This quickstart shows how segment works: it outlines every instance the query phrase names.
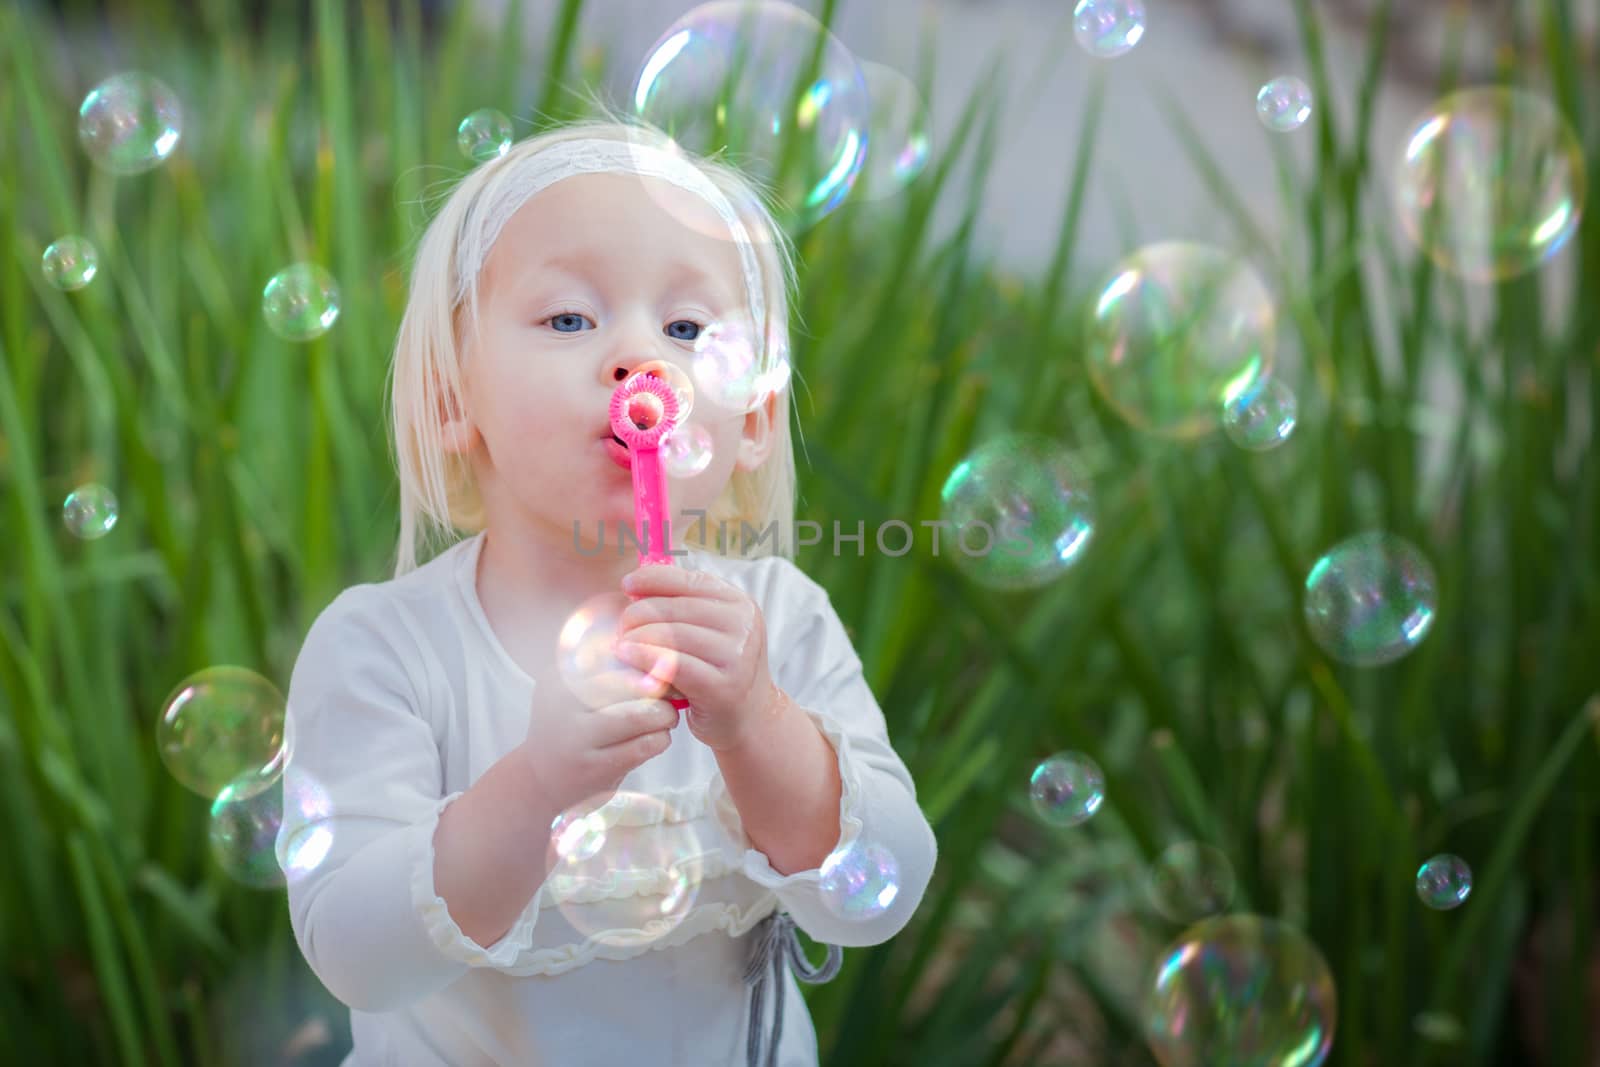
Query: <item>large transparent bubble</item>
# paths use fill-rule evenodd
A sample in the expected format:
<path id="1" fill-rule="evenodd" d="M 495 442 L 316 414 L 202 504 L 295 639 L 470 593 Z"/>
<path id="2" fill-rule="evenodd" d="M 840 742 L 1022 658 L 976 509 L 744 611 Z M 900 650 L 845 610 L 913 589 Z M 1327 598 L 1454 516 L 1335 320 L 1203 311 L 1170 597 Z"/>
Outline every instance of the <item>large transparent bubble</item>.
<path id="1" fill-rule="evenodd" d="M 677 667 L 676 653 L 669 649 L 662 649 L 659 660 L 647 672 L 624 662 L 615 655 L 614 645 L 621 613 L 632 601 L 625 593 L 600 593 L 585 600 L 567 619 L 558 637 L 558 667 L 562 680 L 575 697 L 589 708 L 596 709 L 629 700 L 657 699 L 678 695 L 671 685 Z"/>
<path id="2" fill-rule="evenodd" d="M 184 679 L 166 698 L 157 727 L 157 747 L 165 767 L 180 783 L 208 800 L 215 800 L 226 788 L 235 800 L 250 797 L 272 786 L 279 778 L 293 750 L 284 697 L 272 683 L 258 673 L 242 667 L 220 666 L 201 670 Z"/>
<path id="3" fill-rule="evenodd" d="M 548 889 L 565 920 L 584 936 L 610 946 L 648 945 L 674 930 L 692 910 L 704 878 L 707 857 L 693 819 L 668 799 L 644 792 L 620 789 L 610 797 L 595 797 L 562 814 L 554 826 L 548 853 Z"/>
<path id="4" fill-rule="evenodd" d="M 996 589 L 1019 590 L 1039 587 L 1057 578 L 1082 557 L 1093 535 L 1095 514 L 1087 476 L 1062 445 L 1042 435 L 1013 434 L 985 443 L 958 463 L 941 488 L 941 519 L 951 527 L 939 551 L 954 556 L 959 566 L 977 582 Z"/>
<path id="5" fill-rule="evenodd" d="M 1087 335 L 1086 360 L 1091 382 L 1107 403 L 1135 428 L 1165 437 L 1193 438 L 1216 429 L 1220 411 L 1246 393 L 1259 378 L 1270 374 L 1275 354 L 1275 310 L 1265 283 L 1246 262 L 1216 247 L 1186 242 L 1164 242 L 1143 247 L 1117 265 L 1103 287 L 1092 314 Z"/>
<path id="6" fill-rule="evenodd" d="M 863 73 L 853 54 L 806 11 L 778 0 L 715 0 L 696 6 L 673 23 L 648 52 L 636 80 L 632 102 L 637 113 L 668 134 L 682 150 L 704 156 L 720 153 L 772 188 L 778 201 L 775 216 L 791 234 L 808 228 L 837 208 L 852 188 L 867 155 L 871 108 Z"/>
<path id="7" fill-rule="evenodd" d="M 1306 580 L 1303 609 L 1307 625 L 1314 640 L 1333 658 L 1355 666 L 1371 667 L 1390 663 L 1408 654 L 1422 641 L 1431 628 L 1437 608 L 1437 581 L 1431 564 L 1415 545 L 1393 534 L 1373 530 L 1337 543 L 1315 562 Z"/>
<path id="8" fill-rule="evenodd" d="M 1319 949 L 1299 931 L 1279 921 L 1248 915 L 1231 915 L 1204 920 L 1187 929 L 1160 954 L 1144 1003 L 1145 1036 L 1162 1067 L 1217 1067 L 1224 1064 L 1281 1067 L 1315 1067 L 1324 1061 L 1332 1047 L 1337 1015 L 1337 997 L 1331 973 Z"/>
<path id="9" fill-rule="evenodd" d="M 1539 266 L 1565 245 L 1578 228 L 1588 187 L 1581 143 L 1561 113 L 1551 103 L 1527 91 L 1478 86 L 1443 97 L 1416 123 L 1394 173 L 1397 211 L 1405 233 L 1442 268 L 1469 280 L 1483 282 L 1510 278 Z"/>
<path id="10" fill-rule="evenodd" d="M 123 176 L 138 174 L 158 166 L 169 158 L 182 136 L 182 114 L 176 95 L 160 80 L 140 72 L 125 72 L 111 77 L 97 85 L 85 98 L 80 107 L 78 129 L 79 139 L 92 161 L 104 170 Z"/>

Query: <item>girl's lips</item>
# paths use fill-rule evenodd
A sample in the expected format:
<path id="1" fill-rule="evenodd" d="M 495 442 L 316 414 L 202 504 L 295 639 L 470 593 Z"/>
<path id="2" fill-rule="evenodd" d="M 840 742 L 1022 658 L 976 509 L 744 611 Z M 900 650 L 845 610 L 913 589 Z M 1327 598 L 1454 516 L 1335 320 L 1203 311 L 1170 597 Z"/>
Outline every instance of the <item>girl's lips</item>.
<path id="1" fill-rule="evenodd" d="M 626 447 L 614 438 L 608 437 L 601 440 L 602 445 L 610 459 L 622 468 L 631 470 L 631 455 Z"/>

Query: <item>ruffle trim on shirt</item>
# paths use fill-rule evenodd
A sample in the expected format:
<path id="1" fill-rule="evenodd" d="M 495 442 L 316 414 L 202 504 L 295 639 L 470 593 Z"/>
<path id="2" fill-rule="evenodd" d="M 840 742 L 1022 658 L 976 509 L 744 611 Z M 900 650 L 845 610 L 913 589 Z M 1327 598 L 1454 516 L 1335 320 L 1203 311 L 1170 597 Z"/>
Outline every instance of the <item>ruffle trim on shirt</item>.
<path id="1" fill-rule="evenodd" d="M 432 942 L 447 957 L 478 967 L 502 967 L 517 959 L 531 947 L 538 912 L 537 893 L 504 936 L 490 948 L 483 947 L 466 935 L 449 913 L 447 904 L 437 892 L 434 877 L 435 855 L 433 840 L 442 811 L 463 794 L 456 792 L 443 797 L 436 805 L 431 817 L 413 828 L 417 835 L 412 864 L 411 893 L 413 903 Z"/>
<path id="2" fill-rule="evenodd" d="M 821 876 L 820 867 L 783 875 L 775 870 L 766 854 L 751 846 L 735 804 L 727 790 L 723 776 L 718 772 L 713 777 L 708 794 L 713 813 L 732 840 L 740 872 L 762 887 L 771 890 L 780 890 L 798 884 L 820 886 Z M 802 707 L 832 744 L 837 754 L 841 782 L 840 835 L 835 851 L 847 848 L 860 838 L 863 829 L 861 772 L 847 733 L 827 715 Z"/>
<path id="3" fill-rule="evenodd" d="M 697 884 L 732 873 L 739 868 L 720 849 L 670 860 L 671 866 L 611 870 L 598 875 L 583 873 L 583 860 L 569 866 L 577 868 L 579 873 L 565 873 L 558 869 L 551 872 L 539 895 L 540 908 L 546 908 L 568 903 L 586 903 L 645 895 L 669 895 L 685 881 Z"/>
<path id="4" fill-rule="evenodd" d="M 694 908 L 675 925 L 669 920 L 656 920 L 639 929 L 615 930 L 592 935 L 582 943 L 535 951 L 513 965 L 497 967 L 510 976 L 559 975 L 598 959 L 618 961 L 637 957 L 647 952 L 675 947 L 705 934 L 722 931 L 733 937 L 742 936 L 779 906 L 775 896 L 763 893 L 746 907 L 725 903 L 702 905 Z"/>
<path id="5" fill-rule="evenodd" d="M 505 935 L 489 949 L 477 944 L 460 929 L 436 889 L 433 874 L 435 856 L 433 838 L 439 816 L 461 793 L 457 792 L 440 799 L 429 819 L 413 828 L 418 836 L 412 869 L 411 896 L 431 940 L 446 956 L 474 966 L 489 967 L 511 976 L 558 975 L 597 959 L 619 961 L 682 944 L 704 934 L 721 930 L 734 937 L 742 936 L 779 906 L 775 894 L 761 893 L 746 906 L 723 902 L 693 906 L 678 922 L 668 919 L 651 920 L 641 928 L 608 930 L 591 934 L 582 942 L 534 950 L 532 944 L 538 913 L 542 908 L 570 902 L 586 903 L 660 891 L 674 879 L 672 872 L 647 869 L 627 872 L 619 879 L 582 879 L 589 883 L 558 899 L 549 877 Z M 635 805 L 617 816 L 621 825 L 639 826 L 678 821 L 713 811 L 707 784 L 691 787 L 653 791 L 653 795 L 669 799 L 667 806 Z M 739 873 L 740 864 L 730 860 L 724 848 L 716 848 L 700 855 L 699 883 Z M 680 818 L 667 818 L 662 812 L 671 812 Z"/>

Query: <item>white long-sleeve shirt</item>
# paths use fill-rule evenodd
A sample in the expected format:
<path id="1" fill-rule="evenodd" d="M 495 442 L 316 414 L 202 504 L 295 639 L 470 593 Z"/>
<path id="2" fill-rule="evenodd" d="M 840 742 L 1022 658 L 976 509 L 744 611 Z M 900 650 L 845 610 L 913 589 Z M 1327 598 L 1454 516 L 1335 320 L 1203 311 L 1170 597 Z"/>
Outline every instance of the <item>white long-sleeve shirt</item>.
<path id="1" fill-rule="evenodd" d="M 289 875 L 288 897 L 295 938 L 314 973 L 352 1012 L 354 1050 L 343 1067 L 516 1065 L 520 1067 L 734 1067 L 745 1063 L 749 1004 L 742 976 L 751 927 L 780 908 L 813 940 L 846 947 L 882 944 L 904 927 L 923 896 L 937 858 L 934 834 L 916 801 L 914 782 L 888 740 L 884 718 L 825 590 L 783 557 L 731 558 L 691 549 L 678 562 L 725 578 L 745 590 L 764 612 L 773 680 L 815 721 L 837 752 L 842 787 L 839 849 L 857 842 L 880 846 L 897 862 L 899 891 L 887 909 L 870 918 L 844 918 L 824 901 L 819 869 L 780 875 L 746 837 L 712 753 L 679 722 L 667 751 L 634 769 L 619 786 L 619 797 L 647 797 L 631 856 L 682 856 L 684 840 L 698 842 L 698 892 L 679 922 L 658 936 L 622 937 L 606 928 L 631 880 L 548 877 L 509 931 L 492 946 L 480 946 L 461 932 L 435 888 L 433 838 L 440 812 L 526 736 L 534 686 L 561 681 L 531 678 L 513 661 L 490 626 L 475 590 L 482 534 L 461 541 L 403 578 L 345 589 L 314 621 L 294 667 L 287 700 L 291 743 L 277 860 Z M 798 986 L 786 967 L 783 991 L 768 993 L 762 1028 L 766 1041 L 775 994 L 785 998 L 780 1067 L 810 1067 L 818 1062 L 815 1031 Z M 634 870 L 632 878 L 666 877 L 658 870 Z"/>

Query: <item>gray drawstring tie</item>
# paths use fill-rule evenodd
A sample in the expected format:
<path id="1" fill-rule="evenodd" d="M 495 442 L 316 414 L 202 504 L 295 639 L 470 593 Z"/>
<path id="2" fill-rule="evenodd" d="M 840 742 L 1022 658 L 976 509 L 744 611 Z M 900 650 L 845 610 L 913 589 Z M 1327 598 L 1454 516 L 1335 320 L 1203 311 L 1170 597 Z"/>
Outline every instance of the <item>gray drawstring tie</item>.
<path id="1" fill-rule="evenodd" d="M 799 980 L 812 984 L 826 983 L 836 976 L 842 964 L 842 949 L 836 945 L 826 945 L 827 955 L 821 966 L 813 967 L 805 955 L 796 932 L 796 925 L 786 912 L 775 911 L 759 922 L 752 932 L 752 941 L 744 973 L 744 981 L 751 989 L 747 1060 L 748 1067 L 761 1067 L 760 1026 L 769 975 L 776 990 L 772 1036 L 766 1059 L 767 1067 L 776 1067 L 777 1052 L 782 1029 L 784 1002 L 783 972 L 786 953 Z"/>

